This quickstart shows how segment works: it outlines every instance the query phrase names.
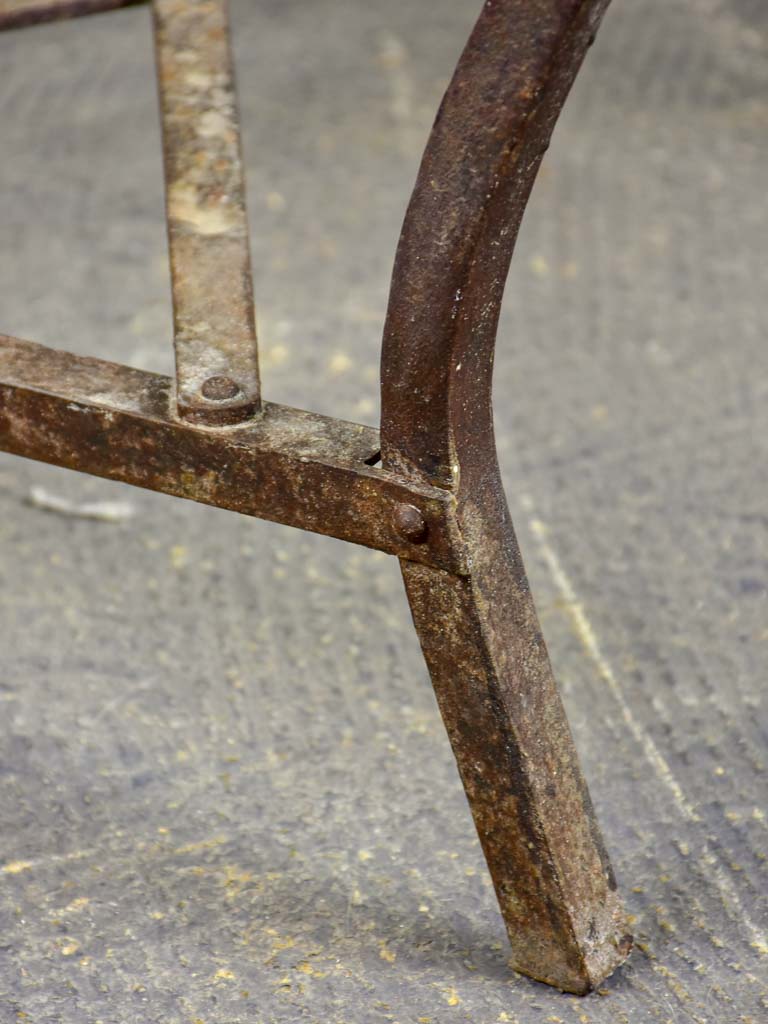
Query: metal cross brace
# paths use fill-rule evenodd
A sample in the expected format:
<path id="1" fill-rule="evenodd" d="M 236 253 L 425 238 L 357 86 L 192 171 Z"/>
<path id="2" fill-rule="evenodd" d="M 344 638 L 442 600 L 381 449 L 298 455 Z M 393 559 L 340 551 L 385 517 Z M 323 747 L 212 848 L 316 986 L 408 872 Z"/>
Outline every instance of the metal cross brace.
<path id="1" fill-rule="evenodd" d="M 242 162 L 226 0 L 152 0 L 164 144 L 167 216 L 174 309 L 175 379 L 0 336 L 0 449 L 376 548 L 399 558 L 415 624 L 505 920 L 516 970 L 572 993 L 586 993 L 627 957 L 632 942 L 549 661 L 503 493 L 494 444 L 491 384 L 496 329 L 507 272 L 522 215 L 555 122 L 609 0 L 487 0 L 447 89 L 427 144 L 397 249 L 382 349 L 381 431 L 261 400 Z M 137 0 L 0 0 L 0 28 L 11 28 L 127 6 Z"/>

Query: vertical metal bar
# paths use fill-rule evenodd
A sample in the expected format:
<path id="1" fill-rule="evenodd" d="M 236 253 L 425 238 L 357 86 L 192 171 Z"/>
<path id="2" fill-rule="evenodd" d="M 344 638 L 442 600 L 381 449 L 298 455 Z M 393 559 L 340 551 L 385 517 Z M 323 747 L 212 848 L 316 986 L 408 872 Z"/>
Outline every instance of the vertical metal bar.
<path id="1" fill-rule="evenodd" d="M 173 295 L 178 415 L 186 420 L 214 425 L 240 422 L 260 410 L 260 387 L 248 233 L 238 119 L 226 0 L 154 0 L 156 51 L 164 146 L 167 216 Z"/>

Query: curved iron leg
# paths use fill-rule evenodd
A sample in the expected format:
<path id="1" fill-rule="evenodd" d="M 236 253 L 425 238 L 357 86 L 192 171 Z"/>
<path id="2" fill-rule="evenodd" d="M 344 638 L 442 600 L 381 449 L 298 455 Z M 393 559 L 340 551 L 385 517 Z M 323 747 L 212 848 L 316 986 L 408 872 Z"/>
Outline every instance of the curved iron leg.
<path id="1" fill-rule="evenodd" d="M 515 969 L 573 993 L 584 993 L 601 981 L 628 955 L 631 941 L 550 665 L 507 509 L 496 461 L 491 402 L 491 376 L 499 310 L 515 238 L 535 176 L 556 120 L 609 0 L 487 0 L 447 91 L 428 142 L 398 246 L 382 352 L 382 457 L 384 467 L 412 480 L 443 487 L 454 499 L 458 522 L 457 563 L 469 567 L 466 577 L 402 560 L 401 564 L 412 612 L 512 944 Z"/>

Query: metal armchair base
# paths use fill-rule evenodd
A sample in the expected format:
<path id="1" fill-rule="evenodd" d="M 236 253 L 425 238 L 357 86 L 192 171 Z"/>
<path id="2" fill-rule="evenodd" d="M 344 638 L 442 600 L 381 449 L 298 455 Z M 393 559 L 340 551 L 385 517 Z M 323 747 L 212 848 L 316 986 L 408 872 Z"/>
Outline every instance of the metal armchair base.
<path id="1" fill-rule="evenodd" d="M 366 545 L 398 556 L 414 620 L 504 917 L 517 970 L 569 992 L 584 993 L 596 986 L 629 954 L 630 937 L 543 641 L 498 474 L 491 408 L 492 362 L 500 304 L 517 230 L 552 128 L 609 0 L 487 0 L 454 75 L 430 136 L 398 246 L 382 349 L 382 431 L 261 401 L 239 134 L 225 0 L 153 0 L 165 158 L 167 211 L 174 305 L 176 380 L 0 336 L 0 449 Z M 126 6 L 126 0 L 0 0 L 0 29 Z"/>

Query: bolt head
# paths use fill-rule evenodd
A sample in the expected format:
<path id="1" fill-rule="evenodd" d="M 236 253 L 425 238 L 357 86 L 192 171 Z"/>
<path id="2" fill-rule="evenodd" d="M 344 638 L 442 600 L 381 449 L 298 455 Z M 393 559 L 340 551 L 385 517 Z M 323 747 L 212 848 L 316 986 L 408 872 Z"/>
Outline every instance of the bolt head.
<path id="1" fill-rule="evenodd" d="M 396 531 L 403 539 L 416 544 L 422 543 L 426 540 L 428 532 L 428 526 L 420 510 L 412 505 L 403 503 L 396 506 L 393 519 Z"/>
<path id="2" fill-rule="evenodd" d="M 236 398 L 240 393 L 240 387 L 236 382 L 227 376 L 219 375 L 210 377 L 204 381 L 201 387 L 201 393 L 204 398 L 213 401 L 224 401 Z"/>

